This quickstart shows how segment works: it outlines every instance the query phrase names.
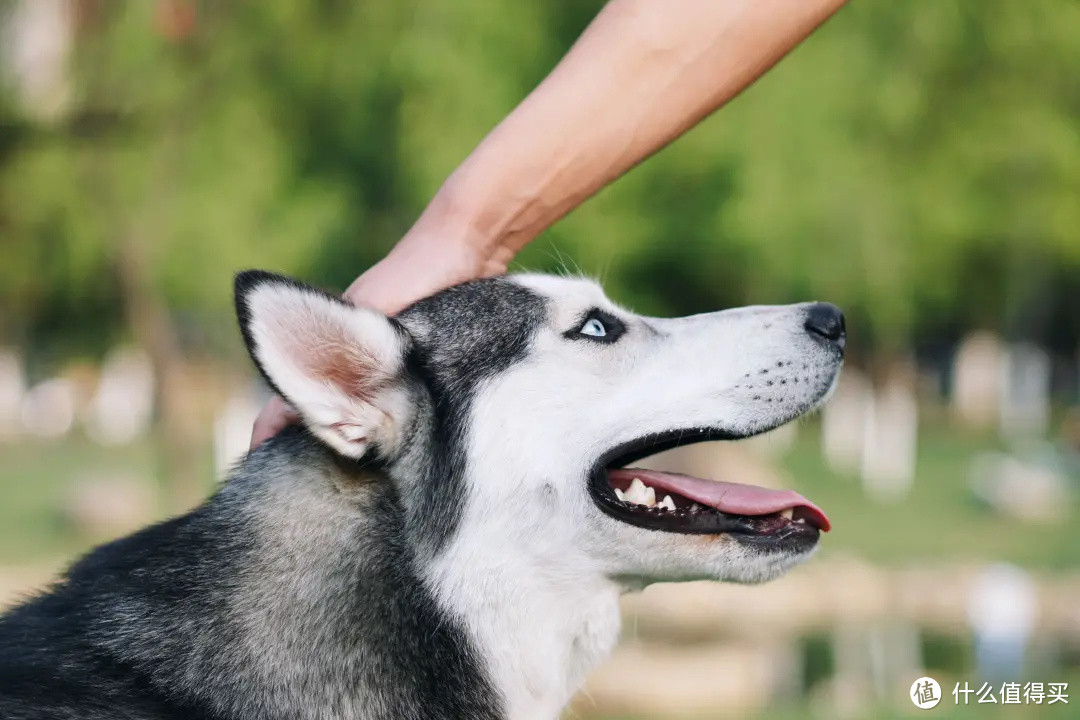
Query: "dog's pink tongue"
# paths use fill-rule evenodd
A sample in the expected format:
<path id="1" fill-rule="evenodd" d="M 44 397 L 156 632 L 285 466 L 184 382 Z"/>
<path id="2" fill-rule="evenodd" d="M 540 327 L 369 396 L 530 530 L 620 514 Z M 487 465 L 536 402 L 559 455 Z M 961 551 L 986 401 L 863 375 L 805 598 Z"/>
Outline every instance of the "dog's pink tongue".
<path id="1" fill-rule="evenodd" d="M 815 524 L 823 531 L 830 531 L 831 525 L 824 511 L 793 490 L 773 490 L 752 485 L 702 479 L 689 476 L 642 469 L 617 469 L 609 471 L 609 478 L 612 484 L 624 489 L 636 478 L 657 490 L 672 492 L 725 513 L 750 516 L 776 513 L 791 508 L 804 508 L 810 512 Z"/>

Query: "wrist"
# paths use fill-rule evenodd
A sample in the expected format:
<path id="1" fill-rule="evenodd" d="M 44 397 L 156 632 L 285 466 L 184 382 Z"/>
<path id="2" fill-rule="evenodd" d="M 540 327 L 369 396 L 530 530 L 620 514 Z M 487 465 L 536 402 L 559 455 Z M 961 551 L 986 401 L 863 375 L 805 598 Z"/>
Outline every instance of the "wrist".
<path id="1" fill-rule="evenodd" d="M 461 253 L 470 258 L 484 258 L 491 254 L 492 248 L 498 244 L 497 239 L 483 229 L 478 211 L 469 202 L 467 196 L 457 190 L 452 177 L 439 190 L 431 200 L 415 223 L 396 245 L 392 252 L 406 252 L 413 248 L 431 250 L 436 245 Z"/>
<path id="2" fill-rule="evenodd" d="M 514 251 L 484 214 L 484 206 L 471 194 L 462 190 L 460 181 L 452 175 L 435 195 L 416 222 L 391 251 L 390 256 L 397 260 L 435 258 L 446 265 L 460 281 L 505 273 Z"/>

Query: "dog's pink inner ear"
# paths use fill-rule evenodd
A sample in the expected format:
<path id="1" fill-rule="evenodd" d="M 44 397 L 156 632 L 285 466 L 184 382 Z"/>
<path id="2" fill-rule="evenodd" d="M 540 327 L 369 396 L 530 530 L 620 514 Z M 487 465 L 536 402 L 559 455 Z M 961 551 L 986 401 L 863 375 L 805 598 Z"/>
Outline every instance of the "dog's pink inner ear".
<path id="1" fill-rule="evenodd" d="M 351 397 L 364 402 L 370 402 L 383 382 L 377 363 L 372 355 L 361 348 L 345 344 L 316 347 L 312 355 L 306 359 L 307 371 L 313 378 L 332 384 Z"/>
<path id="2" fill-rule="evenodd" d="M 307 314 L 302 318 L 304 330 L 286 335 L 286 352 L 297 364 L 302 373 L 313 380 L 331 385 L 353 399 L 363 402 L 370 402 L 379 389 L 385 385 L 386 373 L 379 366 L 378 360 L 369 350 L 361 345 L 351 328 L 336 318 L 313 317 Z"/>

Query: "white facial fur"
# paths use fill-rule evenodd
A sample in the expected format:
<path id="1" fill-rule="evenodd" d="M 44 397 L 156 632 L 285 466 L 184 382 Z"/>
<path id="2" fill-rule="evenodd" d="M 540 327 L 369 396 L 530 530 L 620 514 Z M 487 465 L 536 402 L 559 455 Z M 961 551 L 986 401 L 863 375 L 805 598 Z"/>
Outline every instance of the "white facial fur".
<path id="1" fill-rule="evenodd" d="M 710 426 L 743 436 L 770 429 L 815 408 L 828 394 L 840 369 L 840 358 L 806 333 L 806 306 L 751 307 L 678 319 L 641 318 L 613 305 L 594 282 L 529 274 L 514 280 L 549 299 L 549 315 L 526 358 L 488 383 L 475 399 L 469 438 L 468 498 L 456 538 L 432 568 L 436 593 L 465 620 L 490 655 L 499 686 L 506 689 L 513 717 L 553 717 L 589 667 L 610 652 L 618 633 L 617 597 L 624 578 L 675 579 L 704 577 L 750 582 L 772 579 L 808 555 L 762 554 L 726 536 L 683 535 L 645 529 L 618 521 L 599 510 L 587 491 L 587 476 L 597 459 L 615 446 L 654 432 Z M 612 345 L 565 337 L 591 308 L 599 308 L 624 321 L 628 331 Z"/>
<path id="2" fill-rule="evenodd" d="M 786 559 L 764 558 L 732 543 L 711 538 L 653 531 L 627 525 L 601 513 L 587 494 L 585 479 L 596 460 L 613 447 L 651 433 L 699 427 L 719 428 L 741 437 L 774 427 L 813 409 L 831 389 L 840 367 L 840 359 L 805 332 L 805 306 L 752 307 L 677 319 L 640 318 L 611 304 L 597 285 L 586 281 L 535 275 L 515 279 L 551 300 L 549 320 L 536 338 L 527 359 L 493 380 L 476 399 L 471 430 L 470 504 L 490 518 L 499 517 L 518 527 L 534 525 L 576 538 L 580 550 L 602 565 L 606 574 L 672 578 L 705 576 L 743 581 L 767 580 L 789 565 Z M 612 345 L 565 338 L 563 332 L 576 326 L 586 311 L 597 306 L 626 322 L 627 333 Z M 527 517 L 506 518 L 518 512 Z"/>

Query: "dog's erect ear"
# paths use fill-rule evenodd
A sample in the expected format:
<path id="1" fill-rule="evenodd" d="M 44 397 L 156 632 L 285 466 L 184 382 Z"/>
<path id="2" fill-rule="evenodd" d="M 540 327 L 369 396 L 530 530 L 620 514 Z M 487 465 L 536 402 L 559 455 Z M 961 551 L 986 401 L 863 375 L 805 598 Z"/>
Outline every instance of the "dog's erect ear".
<path id="1" fill-rule="evenodd" d="M 235 300 L 240 326 L 250 355 L 270 385 L 295 408 L 313 433 L 343 455 L 357 459 L 373 448 L 388 454 L 396 450 L 401 429 L 408 426 L 409 405 L 404 383 L 404 364 L 409 342 L 407 334 L 395 323 L 375 310 L 353 307 L 342 300 L 282 276 L 260 271 L 247 271 L 236 275 Z"/>

